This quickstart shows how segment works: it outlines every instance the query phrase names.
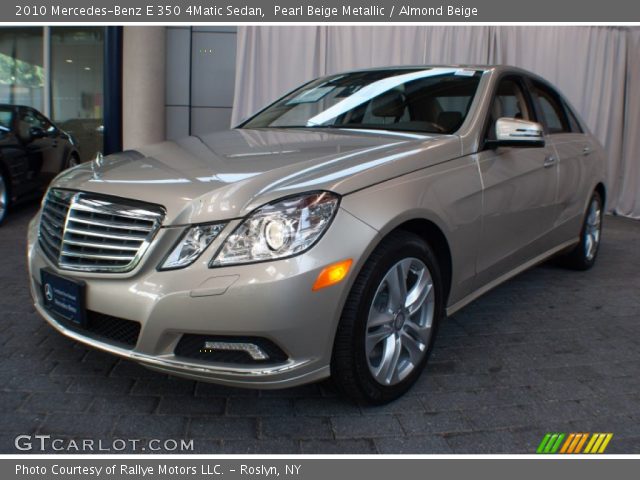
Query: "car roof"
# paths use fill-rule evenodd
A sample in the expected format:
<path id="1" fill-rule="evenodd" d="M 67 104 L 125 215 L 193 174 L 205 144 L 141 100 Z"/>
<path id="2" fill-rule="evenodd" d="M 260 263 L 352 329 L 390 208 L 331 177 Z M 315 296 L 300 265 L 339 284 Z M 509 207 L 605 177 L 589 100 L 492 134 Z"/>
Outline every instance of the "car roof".
<path id="1" fill-rule="evenodd" d="M 372 72 L 384 70 L 411 70 L 418 69 L 441 68 L 452 68 L 478 70 L 484 72 L 507 73 L 511 73 L 529 76 L 547 82 L 543 78 L 528 70 L 519 67 L 502 64 L 487 65 L 489 64 L 416 64 L 414 65 L 393 65 L 368 68 L 363 68 L 350 70 L 340 73 Z"/>
<path id="2" fill-rule="evenodd" d="M 357 72 L 388 70 L 422 69 L 437 68 L 460 68 L 480 70 L 485 71 L 497 68 L 500 66 L 481 65 L 473 64 L 410 64 L 408 65 L 393 65 L 364 68 L 349 70 Z"/>
<path id="3" fill-rule="evenodd" d="M 425 64 L 421 65 L 404 65 L 386 66 L 356 69 L 337 73 L 338 74 L 365 72 L 372 72 L 386 70 L 411 70 L 418 69 L 445 68 L 449 69 L 453 68 L 475 70 L 485 73 L 490 72 L 497 75 L 508 74 L 521 75 L 526 76 L 534 80 L 542 83 L 551 88 L 562 96 L 566 102 L 566 97 L 559 91 L 557 87 L 543 77 L 523 68 L 504 64 L 496 64 L 492 65 L 484 64 Z"/>
<path id="4" fill-rule="evenodd" d="M 32 109 L 38 111 L 36 108 L 26 105 L 18 104 L 14 104 L 0 103 L 0 108 L 25 108 Z"/>

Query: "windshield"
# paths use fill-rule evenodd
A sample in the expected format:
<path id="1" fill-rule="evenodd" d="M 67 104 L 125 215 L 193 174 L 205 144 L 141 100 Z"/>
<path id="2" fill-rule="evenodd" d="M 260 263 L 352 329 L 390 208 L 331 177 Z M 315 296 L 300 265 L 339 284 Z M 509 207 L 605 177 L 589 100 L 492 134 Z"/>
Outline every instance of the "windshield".
<path id="1" fill-rule="evenodd" d="M 458 130 L 466 117 L 475 94 L 482 72 L 470 69 L 451 68 L 391 69 L 346 73 L 317 79 L 303 86 L 279 100 L 241 125 L 240 128 L 341 128 L 376 129 L 450 134 Z"/>

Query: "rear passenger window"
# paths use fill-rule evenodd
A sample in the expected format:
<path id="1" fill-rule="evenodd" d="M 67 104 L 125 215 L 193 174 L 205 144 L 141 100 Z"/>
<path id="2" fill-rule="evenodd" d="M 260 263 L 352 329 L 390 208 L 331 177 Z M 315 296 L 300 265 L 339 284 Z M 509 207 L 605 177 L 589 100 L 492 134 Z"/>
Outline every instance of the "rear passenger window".
<path id="1" fill-rule="evenodd" d="M 572 133 L 584 133 L 577 118 L 571 108 L 563 101 L 563 105 L 569 122 L 570 128 Z"/>
<path id="2" fill-rule="evenodd" d="M 494 121 L 499 118 L 504 117 L 529 120 L 530 116 L 526 99 L 524 92 L 520 86 L 519 82 L 515 79 L 506 78 L 500 82 L 492 107 L 492 114 Z"/>
<path id="3" fill-rule="evenodd" d="M 553 91 L 544 85 L 536 82 L 534 82 L 532 90 L 532 95 L 537 102 L 541 111 L 541 122 L 549 134 L 560 133 L 570 133 L 571 129 L 561 102 Z"/>

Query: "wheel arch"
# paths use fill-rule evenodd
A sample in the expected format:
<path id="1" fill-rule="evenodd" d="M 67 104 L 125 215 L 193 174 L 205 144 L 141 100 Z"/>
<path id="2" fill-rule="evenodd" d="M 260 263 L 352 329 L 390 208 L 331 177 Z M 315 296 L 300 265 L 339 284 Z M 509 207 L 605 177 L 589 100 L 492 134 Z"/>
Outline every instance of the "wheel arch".
<path id="1" fill-rule="evenodd" d="M 603 182 L 600 182 L 595 186 L 594 191 L 597 191 L 600 195 L 602 200 L 603 206 L 604 208 L 606 205 L 606 188 Z"/>
<path id="2" fill-rule="evenodd" d="M 367 403 L 381 404 L 395 398 L 395 394 L 383 394 L 366 397 L 372 391 L 366 384 L 359 381 L 361 370 L 358 366 L 358 357 L 352 354 L 358 334 L 356 326 L 361 304 L 367 283 L 357 282 L 372 254 L 383 244 L 392 247 L 392 253 L 403 255 L 403 250 L 393 249 L 394 243 L 388 243 L 392 239 L 398 241 L 403 238 L 416 236 L 428 243 L 438 265 L 443 286 L 441 312 L 436 314 L 438 319 L 445 315 L 447 299 L 451 288 L 451 277 L 452 267 L 450 247 L 444 230 L 435 222 L 421 216 L 415 217 L 415 210 L 412 215 L 404 216 L 392 220 L 379 230 L 374 241 L 370 242 L 365 253 L 359 262 L 358 272 L 354 272 L 354 281 L 346 291 L 349 296 L 357 284 L 359 297 L 342 305 L 342 314 L 336 325 L 333 342 L 331 346 L 331 375 L 335 378 L 339 378 L 338 385 L 351 396 Z M 433 340 L 433 335 L 429 342 L 429 349 L 423 361 L 427 361 Z M 411 380 L 409 384 L 403 388 L 403 393 L 416 380 Z M 373 270 L 369 269 L 369 276 Z M 397 235 L 403 233 L 404 237 Z"/>
<path id="3" fill-rule="evenodd" d="M 62 157 L 62 166 L 61 164 L 60 169 L 59 173 L 63 171 L 67 168 L 68 162 L 70 158 L 75 157 L 80 161 L 80 155 L 78 150 L 73 146 L 70 146 L 66 147 L 65 152 Z"/>
<path id="4" fill-rule="evenodd" d="M 452 280 L 452 256 L 449 243 L 443 231 L 436 223 L 424 218 L 415 218 L 403 222 L 391 230 L 387 235 L 392 232 L 401 230 L 410 232 L 415 234 L 422 238 L 434 251 L 440 270 L 444 287 L 444 294 L 443 296 L 446 306 L 451 288 Z"/>
<path id="5" fill-rule="evenodd" d="M 363 257 L 363 261 L 359 268 L 363 266 L 371 254 L 383 240 L 396 231 L 404 231 L 412 233 L 418 236 L 426 242 L 434 251 L 440 270 L 445 291 L 443 296 L 446 306 L 453 284 L 453 256 L 451 250 L 450 243 L 444 230 L 437 222 L 422 215 L 415 211 L 404 216 L 394 219 L 381 228 L 375 240 L 367 249 Z"/>

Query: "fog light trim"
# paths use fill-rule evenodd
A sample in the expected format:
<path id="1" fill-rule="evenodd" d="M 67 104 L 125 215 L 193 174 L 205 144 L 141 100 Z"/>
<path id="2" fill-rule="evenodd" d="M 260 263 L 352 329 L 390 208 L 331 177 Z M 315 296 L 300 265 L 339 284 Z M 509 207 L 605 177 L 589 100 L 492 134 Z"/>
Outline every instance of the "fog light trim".
<path id="1" fill-rule="evenodd" d="M 218 341 L 206 341 L 204 344 L 203 351 L 239 351 L 247 353 L 253 360 L 265 360 L 269 359 L 268 354 L 261 348 L 257 345 L 252 343 L 224 342 Z"/>

